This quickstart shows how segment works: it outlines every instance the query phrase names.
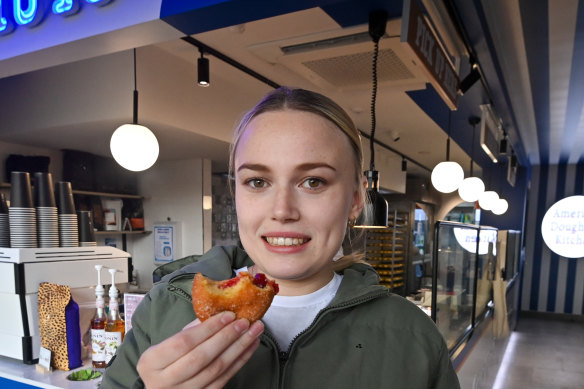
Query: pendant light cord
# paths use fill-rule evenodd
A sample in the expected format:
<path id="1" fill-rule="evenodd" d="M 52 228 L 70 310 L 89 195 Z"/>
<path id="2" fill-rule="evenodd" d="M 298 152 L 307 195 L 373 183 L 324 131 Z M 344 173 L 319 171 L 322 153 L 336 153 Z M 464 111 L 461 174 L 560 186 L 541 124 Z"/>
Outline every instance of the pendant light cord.
<path id="1" fill-rule="evenodd" d="M 449 113 L 448 118 L 448 132 L 446 152 L 446 161 L 450 161 L 450 142 L 451 124 L 451 110 L 449 110 L 448 113 Z"/>
<path id="2" fill-rule="evenodd" d="M 371 126 L 370 149 L 370 170 L 373 171 L 375 170 L 374 159 L 374 139 L 376 127 L 376 106 L 377 86 L 378 82 L 377 75 L 377 63 L 379 51 L 379 40 L 374 40 L 374 47 L 372 67 L 372 86 L 371 109 Z"/>
<path id="3" fill-rule="evenodd" d="M 476 133 L 475 129 L 476 125 L 474 123 L 473 125 L 473 131 L 471 149 L 470 168 L 470 177 L 473 177 L 473 159 L 474 155 L 475 139 L 475 133 Z"/>
<path id="4" fill-rule="evenodd" d="M 134 47 L 133 52 L 133 57 L 134 77 L 134 81 L 133 102 L 133 124 L 138 124 L 138 98 L 137 83 L 137 79 L 136 54 L 136 50 Z"/>

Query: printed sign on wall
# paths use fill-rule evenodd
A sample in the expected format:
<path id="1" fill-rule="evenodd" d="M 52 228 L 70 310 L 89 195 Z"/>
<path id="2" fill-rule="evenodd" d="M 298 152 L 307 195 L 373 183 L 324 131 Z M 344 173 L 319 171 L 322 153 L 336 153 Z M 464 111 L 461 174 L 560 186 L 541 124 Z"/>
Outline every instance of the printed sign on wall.
<path id="1" fill-rule="evenodd" d="M 572 196 L 563 199 L 557 202 L 549 208 L 544 217 L 541 226 L 542 236 L 544 241 L 551 251 L 561 256 L 568 258 L 579 258 L 584 257 L 584 196 Z"/>

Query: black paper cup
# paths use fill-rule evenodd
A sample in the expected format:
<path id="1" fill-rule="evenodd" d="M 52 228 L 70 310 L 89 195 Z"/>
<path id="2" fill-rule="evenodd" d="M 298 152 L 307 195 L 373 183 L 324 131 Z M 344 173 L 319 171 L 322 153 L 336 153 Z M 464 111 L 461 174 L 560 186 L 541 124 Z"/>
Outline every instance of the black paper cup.
<path id="1" fill-rule="evenodd" d="M 55 198 L 52 177 L 51 173 L 39 172 L 34 173 L 34 202 L 37 207 L 56 207 L 56 203 Z"/>
<path id="2" fill-rule="evenodd" d="M 59 214 L 76 214 L 71 184 L 70 182 L 62 181 L 58 181 L 55 186 L 56 190 L 57 204 Z"/>
<path id="3" fill-rule="evenodd" d="M 30 180 L 30 174 L 27 172 L 22 172 L 12 171 L 11 174 L 11 184 L 10 205 L 11 207 L 26 208 L 34 208 L 33 201 L 32 190 Z"/>
<path id="4" fill-rule="evenodd" d="M 0 193 L 0 214 L 8 214 L 8 207 L 6 197 L 4 193 Z"/>
<path id="5" fill-rule="evenodd" d="M 79 211 L 78 214 L 79 236 L 79 242 L 94 242 L 96 241 L 91 211 Z"/>

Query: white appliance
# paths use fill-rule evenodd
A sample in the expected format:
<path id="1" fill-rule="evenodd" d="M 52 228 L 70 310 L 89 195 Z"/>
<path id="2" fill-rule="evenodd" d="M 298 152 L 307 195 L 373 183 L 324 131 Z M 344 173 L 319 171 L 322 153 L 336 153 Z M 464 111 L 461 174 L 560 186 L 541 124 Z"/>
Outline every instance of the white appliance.
<path id="1" fill-rule="evenodd" d="M 37 363 L 40 347 L 40 336 L 37 301 L 38 287 L 41 282 L 48 282 L 69 286 L 75 300 L 75 289 L 82 291 L 95 286 L 97 279 L 95 265 L 103 265 L 104 267 L 117 269 L 116 284 L 128 282 L 129 276 L 130 254 L 116 248 L 107 246 L 96 247 L 60 248 L 29 248 L 25 249 L 7 248 L 0 248 L 0 305 L 4 319 L 0 321 L 0 355 L 20 360 L 27 364 Z"/>

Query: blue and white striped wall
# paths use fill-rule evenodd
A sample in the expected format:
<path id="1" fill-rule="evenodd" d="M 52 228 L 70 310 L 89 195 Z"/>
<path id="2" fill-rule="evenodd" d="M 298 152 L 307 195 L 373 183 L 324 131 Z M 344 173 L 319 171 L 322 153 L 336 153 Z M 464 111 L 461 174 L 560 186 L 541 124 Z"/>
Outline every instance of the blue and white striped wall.
<path id="1" fill-rule="evenodd" d="M 569 314 L 584 315 L 584 258 L 574 259 L 562 257 L 550 251 L 544 242 L 541 233 L 541 223 L 547 209 L 556 202 L 566 197 L 584 194 L 584 161 L 577 164 L 541 165 L 532 167 L 525 225 L 525 258 L 522 287 L 521 310 Z"/>

